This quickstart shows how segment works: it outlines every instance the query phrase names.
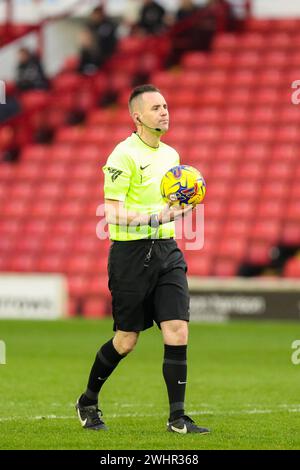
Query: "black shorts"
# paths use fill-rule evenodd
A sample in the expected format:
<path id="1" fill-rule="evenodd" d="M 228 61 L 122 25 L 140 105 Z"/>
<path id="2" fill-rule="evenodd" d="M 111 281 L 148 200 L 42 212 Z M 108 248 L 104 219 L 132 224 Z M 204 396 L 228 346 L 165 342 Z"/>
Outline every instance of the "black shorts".
<path id="1" fill-rule="evenodd" d="M 151 258 L 146 268 L 145 261 L 153 240 L 121 241 L 114 241 L 111 245 L 108 262 L 109 286 L 112 296 L 112 310 L 114 322 L 114 330 L 119 330 L 131 332 L 138 332 L 152 327 L 154 321 L 160 326 L 161 321 L 174 320 L 182 320 L 189 321 L 189 294 L 186 275 L 187 266 L 182 253 L 174 239 L 165 239 L 155 240 L 152 247 Z"/>

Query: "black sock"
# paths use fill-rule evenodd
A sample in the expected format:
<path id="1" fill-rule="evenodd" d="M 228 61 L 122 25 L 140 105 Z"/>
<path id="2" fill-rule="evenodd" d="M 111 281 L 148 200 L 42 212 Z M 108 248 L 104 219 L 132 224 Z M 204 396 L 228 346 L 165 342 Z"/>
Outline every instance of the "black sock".
<path id="1" fill-rule="evenodd" d="M 165 345 L 163 368 L 163 375 L 167 386 L 170 408 L 170 414 L 169 419 L 172 421 L 184 415 L 184 405 L 187 376 L 187 364 L 186 360 L 187 346 L 185 345 L 175 346 Z"/>
<path id="2" fill-rule="evenodd" d="M 95 404 L 98 402 L 98 395 L 103 385 L 107 379 L 119 363 L 125 356 L 118 353 L 114 347 L 112 339 L 104 344 L 98 352 L 91 370 L 87 387 L 87 389 L 84 394 L 80 398 L 80 404 L 83 406 L 87 406 Z"/>

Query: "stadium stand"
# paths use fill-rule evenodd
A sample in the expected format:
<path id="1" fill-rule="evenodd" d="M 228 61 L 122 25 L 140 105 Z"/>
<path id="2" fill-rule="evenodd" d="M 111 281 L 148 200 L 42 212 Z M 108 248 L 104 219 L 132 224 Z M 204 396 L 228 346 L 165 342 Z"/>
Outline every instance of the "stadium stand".
<path id="1" fill-rule="evenodd" d="M 24 124 L 17 129 L 21 152 L 19 162 L 14 164 L 4 162 L 0 164 L 0 270 L 7 272 L 61 272 L 67 274 L 71 296 L 70 315 L 81 314 L 92 317 L 105 315 L 109 308 L 106 271 L 106 264 L 109 242 L 96 239 L 96 207 L 103 202 L 103 177 L 101 168 L 116 143 L 127 136 L 133 129 L 126 107 L 129 91 L 137 76 L 143 76 L 160 88 L 169 101 L 171 116 L 171 130 L 164 140 L 181 152 L 182 163 L 188 163 L 200 169 L 206 180 L 208 189 L 205 204 L 205 246 L 200 252 L 186 252 L 190 275 L 231 277 L 229 276 L 270 273 L 270 267 L 277 276 L 300 277 L 300 259 L 296 251 L 300 249 L 299 162 L 299 131 L 300 114 L 296 106 L 291 106 L 291 78 L 299 63 L 299 20 L 249 20 L 245 33 L 217 33 L 211 53 L 192 51 L 184 54 L 178 67 L 168 70 L 162 68 L 170 47 L 168 40 L 149 36 L 142 40 L 130 37 L 122 40 L 116 53 L 103 71 L 92 77 L 82 77 L 75 72 L 76 60 L 68 59 L 62 72 L 53 80 L 51 91 L 28 92 L 22 99 Z M 53 142 L 47 145 L 32 143 L 32 136 L 42 121 L 54 128 Z M 69 115 L 76 109 L 83 112 L 85 120 L 76 125 L 67 125 Z M 117 104 L 105 108 L 101 107 L 108 93 L 115 96 Z"/>

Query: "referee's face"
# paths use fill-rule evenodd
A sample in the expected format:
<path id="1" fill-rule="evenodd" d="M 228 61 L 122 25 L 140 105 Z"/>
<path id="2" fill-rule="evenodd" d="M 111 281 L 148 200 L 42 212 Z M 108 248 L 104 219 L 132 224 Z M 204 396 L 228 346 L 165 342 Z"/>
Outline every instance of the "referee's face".
<path id="1" fill-rule="evenodd" d="M 163 133 L 167 132 L 169 128 L 169 116 L 168 107 L 166 102 L 164 98 L 160 93 L 156 92 L 149 92 L 143 94 L 142 107 L 142 119 L 149 127 L 162 129 Z"/>

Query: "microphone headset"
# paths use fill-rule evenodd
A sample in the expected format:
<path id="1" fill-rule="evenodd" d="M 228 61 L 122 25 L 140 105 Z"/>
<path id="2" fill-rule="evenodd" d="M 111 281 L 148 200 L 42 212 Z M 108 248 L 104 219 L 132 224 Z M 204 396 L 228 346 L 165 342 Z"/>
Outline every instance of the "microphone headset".
<path id="1" fill-rule="evenodd" d="M 143 122 L 141 120 L 138 116 L 137 119 L 143 126 L 144 126 L 149 129 L 153 131 L 160 132 L 162 132 L 162 129 L 160 128 L 153 128 L 147 125 Z"/>

